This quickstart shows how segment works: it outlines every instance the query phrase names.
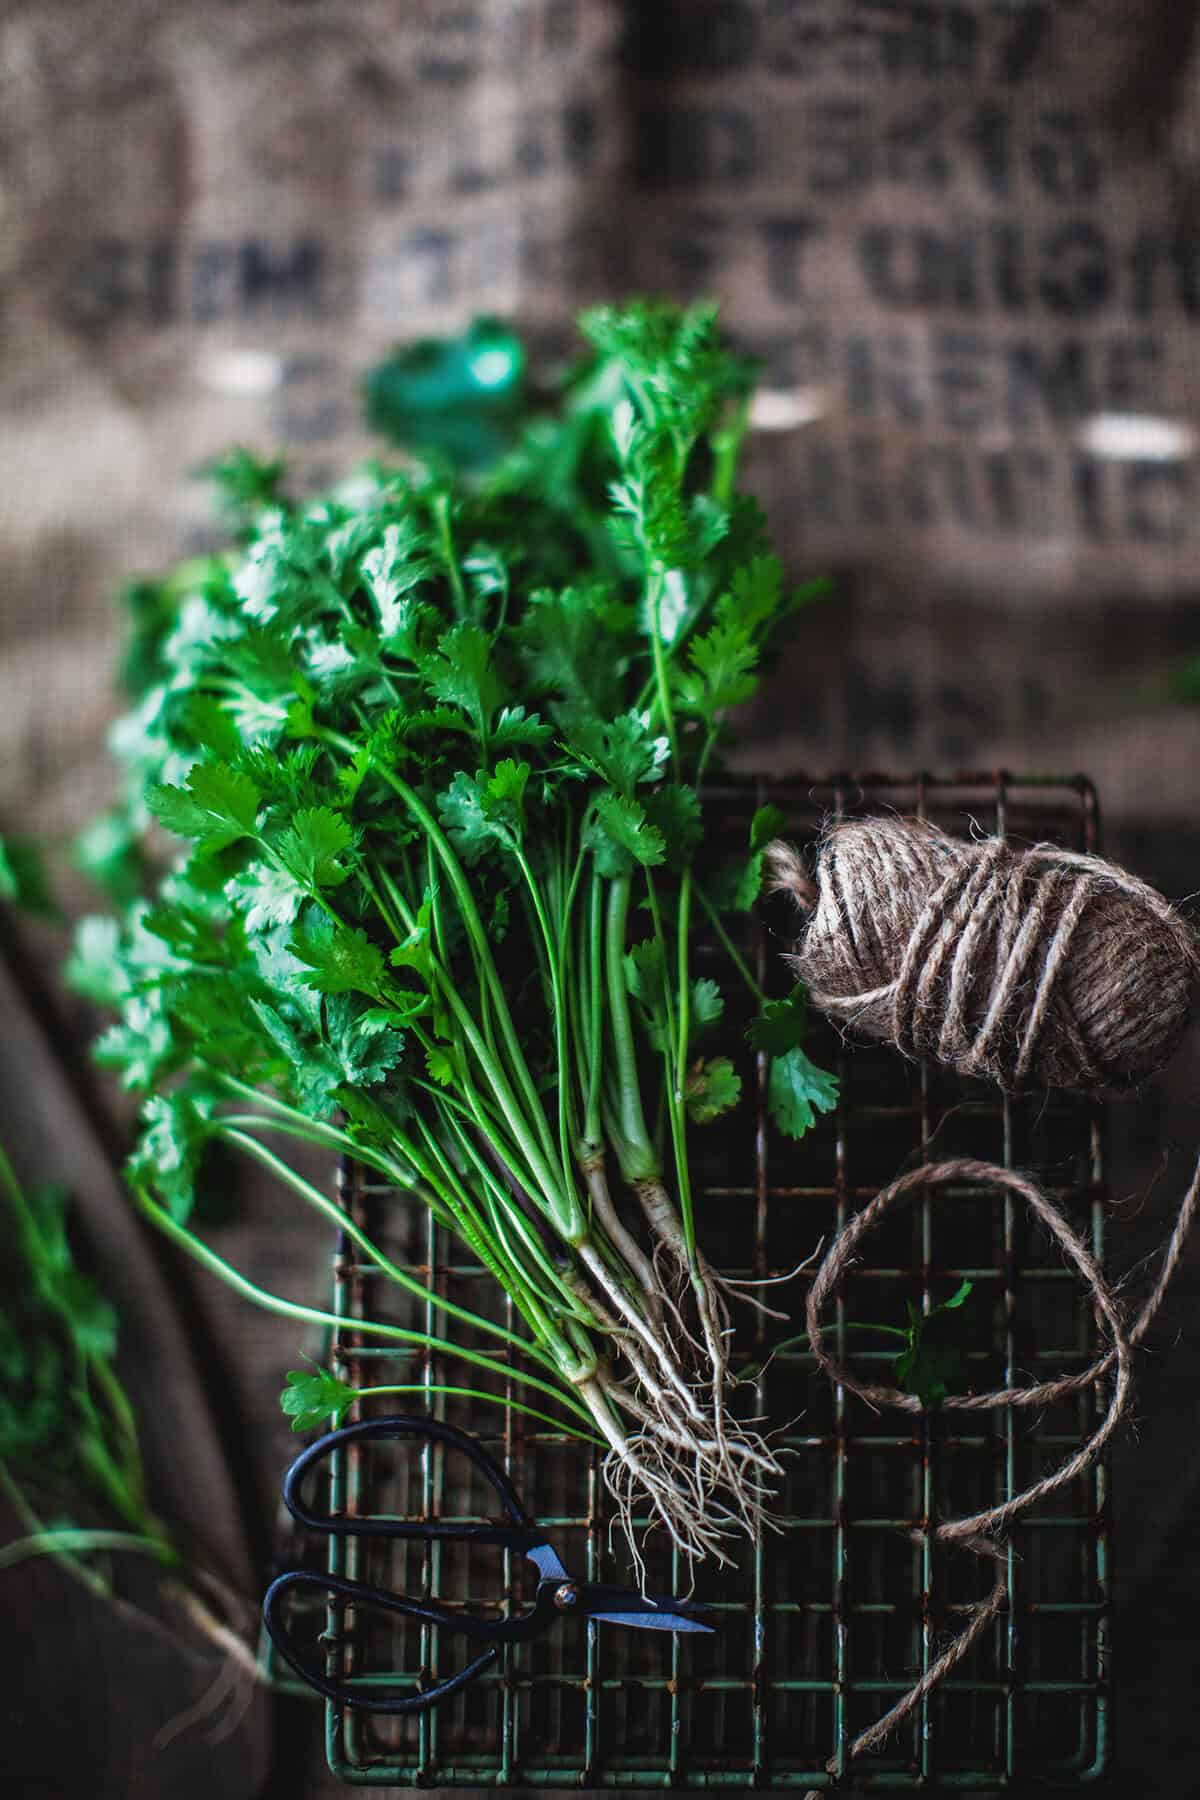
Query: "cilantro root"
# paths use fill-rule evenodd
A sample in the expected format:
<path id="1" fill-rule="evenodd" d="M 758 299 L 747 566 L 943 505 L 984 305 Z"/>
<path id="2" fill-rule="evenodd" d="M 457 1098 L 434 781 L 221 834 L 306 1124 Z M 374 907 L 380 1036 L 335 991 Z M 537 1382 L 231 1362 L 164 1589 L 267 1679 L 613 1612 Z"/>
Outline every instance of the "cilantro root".
<path id="1" fill-rule="evenodd" d="M 216 1275 L 253 1301 L 297 1321 L 328 1316 L 254 1285 L 205 1246 L 191 1219 L 213 1148 L 246 1157 L 348 1234 L 398 1291 L 433 1307 L 433 1326 L 362 1321 L 368 1338 L 463 1364 L 447 1390 L 478 1396 L 498 1377 L 525 1412 L 606 1447 L 605 1477 L 628 1535 L 647 1511 L 687 1557 L 724 1556 L 730 1538 L 765 1521 L 778 1464 L 760 1434 L 731 1415 L 730 1300 L 762 1305 L 711 1267 L 695 1237 L 694 1141 L 743 1101 L 718 979 L 692 969 L 698 931 L 713 929 L 725 972 L 761 996 L 724 920 L 753 906 L 779 817 L 762 808 L 732 882 L 706 849 L 706 783 L 730 734 L 728 714 L 755 691 L 761 652 L 814 590 L 788 592 L 755 503 L 733 485 L 752 379 L 718 333 L 713 310 L 641 303 L 586 314 L 587 358 L 565 383 L 557 411 L 530 421 L 490 467 L 373 466 L 318 500 L 289 500 L 284 469 L 237 453 L 217 468 L 239 536 L 229 550 L 136 589 L 137 640 L 125 663 L 135 706 L 114 737 L 129 772 L 124 809 L 105 818 L 103 867 L 121 865 L 121 918 L 84 922 L 70 970 L 78 987 L 117 1014 L 96 1055 L 145 1099 L 130 1180 L 141 1208 Z M 511 1299 L 511 1324 L 432 1297 L 294 1164 L 293 1147 L 347 1158 L 433 1215 Z M 805 1059 L 803 993 L 764 1005 L 749 1042 L 771 1060 L 767 1100 L 778 1128 L 798 1137 L 836 1102 L 836 1083 Z M 285 1407 L 304 1429 L 411 1382 L 363 1392 L 295 1371 Z M 184 842 L 163 867 L 161 832 Z"/>

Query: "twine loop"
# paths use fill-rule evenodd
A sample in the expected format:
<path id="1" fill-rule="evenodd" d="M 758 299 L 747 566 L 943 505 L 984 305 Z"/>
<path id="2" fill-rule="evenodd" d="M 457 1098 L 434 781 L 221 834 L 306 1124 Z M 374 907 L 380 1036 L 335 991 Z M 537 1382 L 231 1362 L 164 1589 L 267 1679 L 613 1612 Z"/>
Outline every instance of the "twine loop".
<path id="1" fill-rule="evenodd" d="M 827 1348 L 820 1313 L 839 1290 L 855 1258 L 857 1247 L 889 1210 L 919 1190 L 969 1183 L 1006 1191 L 1018 1199 L 1046 1227 L 1079 1272 L 1110 1335 L 1110 1346 L 1084 1371 L 1021 1387 L 1006 1386 L 983 1394 L 947 1396 L 940 1410 L 974 1412 L 1010 1407 L 1040 1407 L 1113 1378 L 1106 1409 L 1091 1435 L 1054 1471 L 1000 1503 L 963 1518 L 938 1521 L 910 1533 L 919 1543 L 926 1537 L 969 1550 L 991 1563 L 1003 1565 L 1004 1548 L 994 1537 L 1049 1494 L 1072 1482 L 1095 1463 L 1129 1408 L 1133 1389 L 1132 1352 L 1156 1316 L 1200 1205 L 1200 1162 L 1183 1200 L 1152 1291 L 1130 1324 L 1095 1256 L 1064 1215 L 1030 1179 L 1010 1169 L 976 1159 L 957 1158 L 907 1171 L 883 1190 L 844 1226 L 816 1272 L 808 1294 L 806 1317 L 809 1344 L 821 1369 L 831 1380 L 875 1407 L 891 1406 L 910 1412 L 924 1411 L 920 1398 L 893 1387 L 861 1380 Z M 892 1708 L 848 1745 L 851 1758 L 880 1744 L 961 1661 L 1008 1602 L 1009 1591 L 1002 1567 L 989 1593 L 972 1610 L 966 1627 Z"/>

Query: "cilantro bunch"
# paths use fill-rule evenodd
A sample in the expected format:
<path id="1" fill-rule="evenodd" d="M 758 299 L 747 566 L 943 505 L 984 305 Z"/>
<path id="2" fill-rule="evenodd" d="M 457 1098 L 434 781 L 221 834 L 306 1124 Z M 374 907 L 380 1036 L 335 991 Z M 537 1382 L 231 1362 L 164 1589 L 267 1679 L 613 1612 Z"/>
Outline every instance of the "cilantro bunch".
<path id="1" fill-rule="evenodd" d="M 733 490 L 752 377 L 719 336 L 713 309 L 638 303 L 584 315 L 588 352 L 551 415 L 532 417 L 509 451 L 480 474 L 430 462 L 369 468 L 316 502 L 286 500 L 281 469 L 236 453 L 220 471 L 237 544 L 138 591 L 137 708 L 116 733 L 131 776 L 128 809 L 93 835 L 127 893 L 155 824 L 188 846 L 121 919 L 86 922 L 73 963 L 78 985 L 120 1012 L 97 1054 L 147 1099 L 129 1178 L 146 1212 L 252 1298 L 300 1316 L 323 1316 L 264 1294 L 214 1256 L 188 1224 L 204 1152 L 216 1142 L 244 1153 L 341 1226 L 403 1288 L 415 1284 L 279 1152 L 291 1140 L 343 1152 L 427 1205 L 511 1295 L 518 1324 L 511 1330 L 439 1300 L 442 1337 L 369 1322 L 368 1334 L 453 1349 L 456 1327 L 470 1328 L 462 1361 L 518 1379 L 525 1406 L 607 1446 L 606 1476 L 626 1516 L 648 1507 L 687 1554 L 719 1554 L 728 1531 L 756 1520 L 776 1464 L 763 1442 L 728 1414 L 728 1286 L 695 1243 L 688 1139 L 739 1101 L 739 1076 L 720 1048 L 723 992 L 691 969 L 698 920 L 729 946 L 731 976 L 757 989 L 722 925 L 722 909 L 752 905 L 773 813 L 755 819 L 748 859 L 731 886 L 704 878 L 705 783 L 727 734 L 726 715 L 754 693 L 763 649 L 812 590 L 788 591 L 754 500 Z M 778 1126 L 799 1136 L 835 1098 L 834 1082 L 803 1055 L 803 995 L 764 1006 L 752 1041 L 771 1055 L 770 1101 Z"/>

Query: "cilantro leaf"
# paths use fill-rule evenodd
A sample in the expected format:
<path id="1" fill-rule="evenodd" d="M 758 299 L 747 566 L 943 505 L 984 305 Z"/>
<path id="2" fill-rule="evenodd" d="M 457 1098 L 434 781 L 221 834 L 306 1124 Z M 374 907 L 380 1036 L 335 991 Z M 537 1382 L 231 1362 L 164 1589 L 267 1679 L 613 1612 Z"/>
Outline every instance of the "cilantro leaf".
<path id="1" fill-rule="evenodd" d="M 910 1299 L 907 1303 L 907 1326 L 902 1330 L 896 1327 L 859 1324 L 856 1329 L 883 1331 L 906 1338 L 904 1346 L 895 1356 L 893 1365 L 897 1385 L 902 1391 L 916 1395 L 926 1409 L 935 1409 L 941 1406 L 949 1394 L 967 1391 L 969 1383 L 967 1363 L 963 1347 L 954 1338 L 946 1317 L 964 1305 L 972 1291 L 973 1283 L 965 1278 L 954 1294 L 925 1312 Z"/>
<path id="2" fill-rule="evenodd" d="M 781 809 L 773 804 L 767 803 L 756 810 L 752 818 L 750 832 L 750 847 L 752 852 L 759 852 L 787 829 L 787 817 Z"/>
<path id="3" fill-rule="evenodd" d="M 524 706 L 503 706 L 491 731 L 490 740 L 493 746 L 520 745 L 536 746 L 546 744 L 553 736 L 553 727 L 541 720 L 536 713 L 528 714 Z"/>
<path id="4" fill-rule="evenodd" d="M 439 813 L 454 844 L 469 866 L 474 866 L 490 847 L 496 844 L 510 850 L 520 842 L 524 829 L 524 796 L 531 765 L 510 758 L 500 762 L 492 775 L 481 769 L 473 778 L 460 769 L 450 787 L 438 796 Z"/>
<path id="5" fill-rule="evenodd" d="M 776 617 L 780 609 L 783 569 L 778 557 L 768 554 L 757 556 L 734 572 L 730 580 L 728 593 L 717 604 L 717 618 L 727 624 L 736 620 L 745 633 L 753 634 L 763 625 Z"/>
<path id="6" fill-rule="evenodd" d="M 376 606 L 382 643 L 390 653 L 415 663 L 423 652 L 423 640 L 437 616 L 433 607 L 416 599 L 415 591 L 432 576 L 434 565 L 425 552 L 426 539 L 413 519 L 389 522 L 384 531 L 382 542 L 361 559 L 362 579 Z"/>
<path id="7" fill-rule="evenodd" d="M 702 837 L 701 803 L 698 791 L 694 788 L 671 782 L 664 782 L 640 798 L 648 822 L 662 836 L 667 865 L 677 871 L 689 866 Z"/>
<path id="8" fill-rule="evenodd" d="M 634 864 L 652 868 L 665 860 L 665 846 L 661 833 L 647 821 L 643 807 L 636 801 L 610 791 L 599 795 L 584 833 L 585 844 L 594 851 L 598 868 L 603 875 L 621 874 Z"/>
<path id="9" fill-rule="evenodd" d="M 274 839 L 273 848 L 287 871 L 306 889 L 330 888 L 341 885 L 349 876 L 349 870 L 340 859 L 354 844 L 354 831 L 345 818 L 327 806 L 301 808 L 294 814 L 290 826 Z"/>
<path id="10" fill-rule="evenodd" d="M 385 988 L 386 976 L 383 954 L 362 929 L 335 925 L 323 914 L 316 914 L 312 920 L 298 929 L 290 939 L 289 949 L 306 967 L 305 979 L 310 986 L 327 995 L 359 992 L 376 997 Z"/>
<path id="11" fill-rule="evenodd" d="M 630 612 L 617 604 L 608 586 L 583 584 L 558 590 L 538 589 L 531 594 L 525 616 L 516 627 L 514 637 L 527 685 L 535 692 L 551 694 L 589 714 L 607 718 L 621 710 Z"/>
<path id="12" fill-rule="evenodd" d="M 108 917 L 90 916 L 81 920 L 76 930 L 72 951 L 64 971 L 65 980 L 75 991 L 99 1005 L 116 1007 L 131 990 L 130 974 L 123 960 L 120 929 L 116 920 Z"/>
<path id="13" fill-rule="evenodd" d="M 698 1124 L 708 1124 L 729 1110 L 738 1102 L 741 1092 L 741 1080 L 729 1058 L 718 1057 L 707 1061 L 700 1060 L 689 1070 L 684 1091 L 685 1103 L 689 1117 Z"/>
<path id="14" fill-rule="evenodd" d="M 107 1028 L 95 1045 L 93 1055 L 98 1063 L 119 1073 L 123 1086 L 135 1090 L 148 1089 L 163 1075 L 177 1067 L 182 1056 L 162 992 L 132 995 L 124 1004 L 121 1021 Z"/>
<path id="15" fill-rule="evenodd" d="M 146 804 L 160 823 L 175 834 L 196 839 L 203 851 L 212 854 L 255 832 L 262 794 L 248 775 L 222 762 L 199 763 L 188 772 L 185 789 L 156 782 L 147 789 Z"/>
<path id="16" fill-rule="evenodd" d="M 711 721 L 717 714 L 750 698 L 756 690 L 758 653 L 749 628 L 737 617 L 717 622 L 707 633 L 692 639 L 689 648 L 690 671 L 678 672 L 676 679 L 676 696 L 681 709 Z"/>
<path id="17" fill-rule="evenodd" d="M 183 1089 L 167 1095 L 153 1094 L 142 1108 L 143 1133 L 126 1167 L 132 1180 L 153 1188 L 162 1198 L 173 1219 L 185 1223 L 194 1205 L 196 1176 L 212 1130 L 213 1099 L 206 1092 Z"/>
<path id="18" fill-rule="evenodd" d="M 780 1055 L 803 1044 L 807 1027 L 807 990 L 803 983 L 797 983 L 787 998 L 766 1000 L 758 1016 L 748 1028 L 747 1038 L 754 1049 Z"/>
<path id="19" fill-rule="evenodd" d="M 215 696 L 203 692 L 193 691 L 185 695 L 179 709 L 180 721 L 192 743 L 207 750 L 227 764 L 233 762 L 243 750 L 242 740 L 232 717 Z"/>
<path id="20" fill-rule="evenodd" d="M 251 863 L 228 880 L 224 890 L 233 907 L 241 913 L 246 931 L 254 933 L 293 923 L 306 896 L 305 889 L 288 873 L 269 864 L 257 861 Z"/>
<path id="21" fill-rule="evenodd" d="M 359 1391 L 325 1368 L 315 1365 L 311 1370 L 289 1370 L 286 1377 L 287 1384 L 280 1396 L 281 1411 L 292 1420 L 291 1429 L 295 1432 L 330 1429 L 341 1426 L 347 1412 L 359 1397 Z"/>
<path id="22" fill-rule="evenodd" d="M 839 1087 L 837 1077 L 815 1066 L 800 1048 L 793 1048 L 780 1055 L 772 1055 L 768 1078 L 768 1109 L 777 1127 L 786 1136 L 799 1140 L 815 1124 L 817 1114 L 831 1112 L 837 1106 Z"/>
<path id="23" fill-rule="evenodd" d="M 449 1087 L 455 1083 L 458 1077 L 453 1059 L 443 1046 L 432 1045 L 427 1048 L 425 1055 L 426 1070 L 431 1080 L 441 1086 Z"/>
<path id="24" fill-rule="evenodd" d="M 379 1010 L 363 1007 L 357 999 L 341 993 L 326 1003 L 326 1039 L 339 1068 L 341 1080 L 350 1087 L 371 1087 L 384 1081 L 402 1059 L 405 1037 L 380 1019 Z"/>
<path id="25" fill-rule="evenodd" d="M 622 796 L 630 798 L 636 785 L 659 779 L 668 756 L 670 744 L 665 736 L 652 733 L 645 716 L 633 710 L 606 721 L 586 714 L 573 717 L 567 732 L 568 747 L 588 767 Z"/>
<path id="26" fill-rule="evenodd" d="M 693 1033 L 697 1034 L 719 1021 L 724 1011 L 724 1000 L 717 983 L 710 978 L 700 978 L 693 983 L 691 993 L 690 1015 Z"/>
<path id="27" fill-rule="evenodd" d="M 413 928 L 403 942 L 391 951 L 389 959 L 393 967 L 410 968 L 429 984 L 432 980 L 433 970 L 433 960 L 431 940 L 432 897 L 427 891 L 416 914 Z"/>
<path id="28" fill-rule="evenodd" d="M 487 737 L 493 716 L 504 698 L 504 689 L 492 664 L 492 644 L 488 634 L 475 624 L 463 622 L 441 636 L 438 645 L 438 654 L 423 659 L 422 668 L 429 690 L 436 699 L 461 707 L 473 722 L 477 736 Z"/>

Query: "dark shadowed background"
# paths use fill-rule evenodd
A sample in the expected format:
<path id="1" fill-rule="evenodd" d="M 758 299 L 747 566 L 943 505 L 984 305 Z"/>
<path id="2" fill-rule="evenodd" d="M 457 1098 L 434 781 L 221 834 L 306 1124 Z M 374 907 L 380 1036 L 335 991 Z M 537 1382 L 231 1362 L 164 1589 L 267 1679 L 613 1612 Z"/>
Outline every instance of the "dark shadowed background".
<path id="1" fill-rule="evenodd" d="M 296 487 L 318 486 L 375 446 L 361 425 L 356 384 L 394 342 L 494 313 L 520 321 L 549 362 L 562 354 L 578 304 L 632 290 L 711 295 L 766 368 L 745 480 L 765 496 L 789 568 L 837 578 L 748 720 L 746 765 L 799 768 L 1085 770 L 1099 783 L 1109 852 L 1178 899 L 1200 889 L 1195 793 L 1200 717 L 1182 695 L 1199 647 L 1197 461 L 1200 427 L 1200 60 L 1196 8 L 1169 0 L 214 0 L 0 0 L 0 256 L 5 354 L 0 372 L 0 830 L 45 837 L 70 911 L 96 904 L 66 853 L 71 836 L 114 791 L 104 732 L 115 711 L 116 586 L 211 541 L 205 496 L 189 472 L 229 442 L 290 453 Z M 1110 1792 L 1178 1796 L 1200 1783 L 1197 1353 L 1200 1266 L 1192 1259 L 1144 1360 L 1137 1425 L 1117 1450 L 1117 1756 Z M 134 1659 L 97 1673 L 94 1630 L 54 1571 L 38 1571 L 21 1603 L 26 1685 L 7 1692 L 0 1755 L 15 1795 L 164 1792 L 161 1761 L 119 1762 L 123 1709 L 151 1678 Z M 257 1567 L 266 1565 L 278 1475 L 291 1446 L 275 1398 L 298 1337 L 172 1265 L 235 1458 Z M 1124 1266 L 1158 1244 L 1200 1134 L 1195 1040 L 1163 1078 L 1112 1120 L 1115 1254 Z M 300 1299 L 322 1293 L 328 1245 L 269 1191 L 256 1191 L 213 1239 L 241 1267 Z M 329 1792 L 313 1713 L 289 1706 L 268 1791 L 299 1799 Z M 19 960 L 51 984 L 63 934 L 23 927 Z M 55 991 L 38 1003 L 69 1050 L 91 1029 L 78 1004 Z M 120 1102 L 97 1089 L 101 1133 L 120 1144 Z M 213 1765 L 174 1775 L 176 1793 L 212 1791 Z M 47 1726 L 74 1717 L 73 1743 Z"/>

